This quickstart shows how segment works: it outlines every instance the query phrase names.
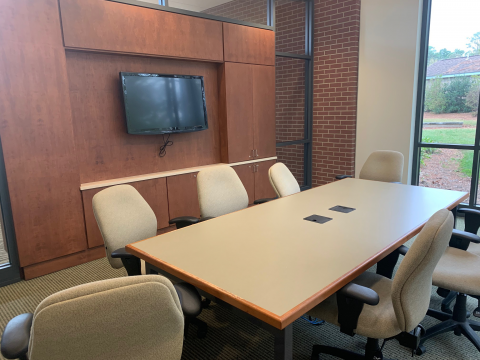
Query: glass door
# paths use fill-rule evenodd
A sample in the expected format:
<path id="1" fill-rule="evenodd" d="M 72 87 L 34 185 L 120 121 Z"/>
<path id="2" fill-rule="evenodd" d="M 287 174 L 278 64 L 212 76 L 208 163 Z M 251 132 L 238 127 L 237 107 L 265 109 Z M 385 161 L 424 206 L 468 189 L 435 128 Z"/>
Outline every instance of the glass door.
<path id="1" fill-rule="evenodd" d="M 423 59 L 420 74 L 415 141 L 414 163 L 412 183 L 421 186 L 470 192 L 470 199 L 466 201 L 465 206 L 476 207 L 480 205 L 479 176 L 480 131 L 479 125 L 480 71 L 480 24 L 476 15 L 480 10 L 480 2 L 465 0 L 427 0 L 424 7 L 424 18 L 422 39 Z"/>
<path id="2" fill-rule="evenodd" d="M 2 148 L 0 143 L 0 287 L 19 281 L 20 281 L 20 269 L 14 230 L 7 182 Z"/>

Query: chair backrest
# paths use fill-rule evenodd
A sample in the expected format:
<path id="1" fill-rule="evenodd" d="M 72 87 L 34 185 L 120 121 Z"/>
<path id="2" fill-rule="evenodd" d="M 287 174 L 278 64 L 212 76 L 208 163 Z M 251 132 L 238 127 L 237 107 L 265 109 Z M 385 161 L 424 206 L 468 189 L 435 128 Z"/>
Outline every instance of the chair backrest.
<path id="1" fill-rule="evenodd" d="M 200 171 L 197 176 L 197 186 L 201 217 L 215 217 L 219 216 L 243 209 L 248 207 L 248 195 L 240 179 L 234 170 L 228 165 L 217 166 Z"/>
<path id="2" fill-rule="evenodd" d="M 180 359 L 182 352 L 184 319 L 177 293 L 169 280 L 159 275 L 125 277 L 101 281 L 78 286 L 49 296 L 38 306 L 34 314 L 29 347 L 29 359 L 33 360 L 136 359 L 140 360 L 157 359 Z"/>
<path id="3" fill-rule="evenodd" d="M 437 264 L 447 247 L 451 237 L 453 228 L 454 220 L 451 212 L 445 209 L 439 211 L 432 216 L 421 231 L 412 245 L 401 263 L 392 283 L 392 301 L 397 320 L 402 330 L 408 332 L 413 330 L 422 321 L 426 314 L 429 307 L 431 294 L 432 282 L 432 275 Z"/>
<path id="4" fill-rule="evenodd" d="M 359 178 L 362 179 L 386 182 L 401 182 L 403 174 L 404 158 L 403 154 L 399 152 L 386 150 L 374 151 L 368 158 L 361 170 Z"/>
<path id="5" fill-rule="evenodd" d="M 289 169 L 282 163 L 279 162 L 270 167 L 269 172 L 269 179 L 272 186 L 278 197 L 283 197 L 298 193 L 300 190 L 299 184 Z"/>
<path id="6" fill-rule="evenodd" d="M 111 258 L 111 253 L 131 243 L 156 236 L 157 230 L 157 219 L 152 209 L 136 189 L 129 185 L 118 185 L 103 190 L 95 195 L 92 202 L 94 214 L 104 241 L 108 259 L 112 267 L 120 269 L 123 265 L 120 259 L 115 259 Z"/>

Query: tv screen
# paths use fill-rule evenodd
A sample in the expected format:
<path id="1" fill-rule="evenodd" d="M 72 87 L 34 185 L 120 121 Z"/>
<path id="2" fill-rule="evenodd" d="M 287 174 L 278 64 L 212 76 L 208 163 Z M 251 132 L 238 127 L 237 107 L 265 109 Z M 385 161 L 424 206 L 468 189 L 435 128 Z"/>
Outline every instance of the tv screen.
<path id="1" fill-rule="evenodd" d="M 208 128 L 204 83 L 203 76 L 191 76 L 133 73 L 120 72 L 120 75 L 126 113 L 127 130 L 129 134 L 165 134 L 197 131 L 204 130 Z"/>

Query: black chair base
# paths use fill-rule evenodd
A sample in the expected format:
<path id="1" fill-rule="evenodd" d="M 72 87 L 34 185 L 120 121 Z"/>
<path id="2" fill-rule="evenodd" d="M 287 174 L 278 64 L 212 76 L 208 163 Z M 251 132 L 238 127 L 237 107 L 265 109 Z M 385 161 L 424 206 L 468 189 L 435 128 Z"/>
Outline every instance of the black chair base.
<path id="1" fill-rule="evenodd" d="M 456 301 L 452 314 L 430 309 L 427 313 L 427 315 L 431 316 L 438 320 L 442 321 L 442 323 L 438 324 L 427 330 L 421 340 L 420 345 L 416 352 L 417 355 L 422 355 L 426 350 L 424 343 L 431 338 L 443 333 L 449 332 L 453 332 L 458 336 L 464 335 L 480 352 L 480 336 L 474 331 L 480 331 L 480 322 L 468 319 L 467 315 L 466 304 L 467 295 L 463 294 L 457 294 Z"/>
<path id="2" fill-rule="evenodd" d="M 337 357 L 346 360 L 389 360 L 384 358 L 381 350 L 378 344 L 378 339 L 374 339 L 368 338 L 365 350 L 365 355 L 360 354 L 343 349 L 328 346 L 318 345 L 314 345 L 312 351 L 311 360 L 320 360 L 319 354 L 325 354 Z"/>
<path id="3" fill-rule="evenodd" d="M 185 320 L 184 333 L 184 337 L 187 338 L 188 331 L 189 329 L 189 325 L 192 324 L 196 326 L 197 328 L 197 336 L 200 340 L 206 337 L 208 330 L 208 325 L 203 321 L 197 318 L 186 318 Z"/>

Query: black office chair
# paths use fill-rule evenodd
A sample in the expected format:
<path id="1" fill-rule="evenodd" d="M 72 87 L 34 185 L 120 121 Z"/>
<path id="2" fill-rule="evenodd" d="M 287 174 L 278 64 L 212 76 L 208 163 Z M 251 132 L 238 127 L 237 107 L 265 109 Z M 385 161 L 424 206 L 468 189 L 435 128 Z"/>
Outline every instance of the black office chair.
<path id="1" fill-rule="evenodd" d="M 157 230 L 157 219 L 152 209 L 135 188 L 129 185 L 120 185 L 105 189 L 95 195 L 92 202 L 94 214 L 103 238 L 108 259 L 112 268 L 125 268 L 129 276 L 136 276 L 141 275 L 141 260 L 125 250 L 126 245 L 148 238 L 156 236 Z M 208 328 L 206 323 L 197 318 L 202 310 L 202 297 L 195 287 L 185 282 L 181 282 L 174 285 L 179 297 L 182 301 L 182 308 L 185 318 L 185 330 L 187 334 L 190 323 L 197 326 L 197 337 L 205 338 Z"/>
<path id="2" fill-rule="evenodd" d="M 340 327 L 340 331 L 351 336 L 356 334 L 368 337 L 364 355 L 333 347 L 320 345 L 313 345 L 311 360 L 319 360 L 319 354 L 328 354 L 348 360 L 365 359 L 369 360 L 383 359 L 382 348 L 379 347 L 379 339 L 391 340 L 395 338 L 403 345 L 409 347 L 414 353 L 420 342 L 421 336 L 424 331 L 420 324 L 427 312 L 430 301 L 430 292 L 424 289 L 431 287 L 433 270 L 447 247 L 453 228 L 453 215 L 447 210 L 441 210 L 431 217 L 418 236 L 416 240 L 405 256 L 393 280 L 388 279 L 380 275 L 369 272 L 365 272 L 352 282 L 308 312 L 312 317 L 321 318 Z"/>

